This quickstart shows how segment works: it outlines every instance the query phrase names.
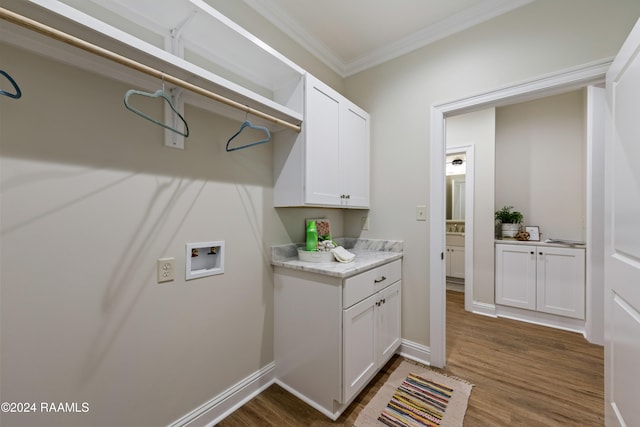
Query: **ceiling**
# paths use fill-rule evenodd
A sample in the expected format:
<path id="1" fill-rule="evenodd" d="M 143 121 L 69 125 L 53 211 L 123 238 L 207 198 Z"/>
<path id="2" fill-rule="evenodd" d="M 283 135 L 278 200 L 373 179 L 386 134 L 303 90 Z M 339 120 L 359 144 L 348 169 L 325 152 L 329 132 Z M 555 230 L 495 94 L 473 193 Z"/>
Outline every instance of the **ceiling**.
<path id="1" fill-rule="evenodd" d="M 243 0 L 252 8 L 299 43 L 340 75 L 346 77 L 396 57 L 530 3 L 535 0 Z"/>

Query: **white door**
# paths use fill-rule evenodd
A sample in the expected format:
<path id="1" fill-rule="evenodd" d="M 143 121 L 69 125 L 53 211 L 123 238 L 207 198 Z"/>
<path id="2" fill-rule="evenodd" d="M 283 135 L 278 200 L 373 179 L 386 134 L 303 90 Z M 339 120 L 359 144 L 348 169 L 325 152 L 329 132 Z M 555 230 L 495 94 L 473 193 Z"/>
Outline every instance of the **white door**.
<path id="1" fill-rule="evenodd" d="M 584 319 L 585 307 L 585 254 L 583 249 L 550 247 L 537 247 L 536 291 L 537 289 L 536 307 L 538 311 L 580 319 Z"/>
<path id="2" fill-rule="evenodd" d="M 384 363 L 391 358 L 401 343 L 401 282 L 399 281 L 379 292 L 378 305 L 377 325 L 378 333 L 378 355 L 380 359 L 377 364 L 379 367 Z"/>
<path id="3" fill-rule="evenodd" d="M 343 390 L 342 403 L 349 401 L 369 380 L 377 370 L 377 347 L 376 314 L 377 316 L 376 303 L 380 297 L 377 293 L 343 311 Z"/>
<path id="4" fill-rule="evenodd" d="M 536 247 L 525 245 L 496 244 L 495 252 L 495 298 L 496 304 L 504 305 L 533 310 L 536 308 Z"/>
<path id="5" fill-rule="evenodd" d="M 465 278 L 465 247 L 457 246 L 449 246 L 450 268 L 449 274 L 451 277 L 463 279 Z"/>
<path id="6" fill-rule="evenodd" d="M 606 75 L 607 101 L 611 119 L 607 131 L 605 178 L 605 358 L 605 398 L 606 426 L 640 426 L 640 334 L 640 21 L 635 27 Z"/>
<path id="7" fill-rule="evenodd" d="M 339 125 L 340 121 L 340 99 L 338 93 L 308 74 L 307 79 L 306 104 L 305 119 L 306 155 L 306 204 L 340 205 L 341 200 L 339 196 L 342 190 L 339 159 L 340 141 Z"/>
<path id="8" fill-rule="evenodd" d="M 369 207 L 369 164 L 370 132 L 369 115 L 359 108 L 345 100 L 341 116 L 341 147 L 340 156 L 342 177 L 342 190 L 348 198 L 344 201 L 344 205 L 355 207 Z"/>

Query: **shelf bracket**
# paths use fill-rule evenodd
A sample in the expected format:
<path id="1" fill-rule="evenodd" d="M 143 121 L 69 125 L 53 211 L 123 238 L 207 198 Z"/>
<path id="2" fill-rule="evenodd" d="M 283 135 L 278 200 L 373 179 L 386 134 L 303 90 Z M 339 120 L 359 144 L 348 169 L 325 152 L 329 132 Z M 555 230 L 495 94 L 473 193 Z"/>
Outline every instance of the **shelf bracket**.
<path id="1" fill-rule="evenodd" d="M 179 57 L 184 59 L 184 46 L 181 40 L 182 33 L 185 28 L 193 19 L 197 13 L 197 10 L 193 10 L 181 23 L 174 28 L 170 30 L 168 34 L 165 38 L 165 50 Z M 178 112 L 184 117 L 184 101 L 182 98 L 183 90 L 177 87 L 171 87 L 168 92 L 172 103 Z M 176 132 L 165 131 L 165 146 L 178 149 L 184 149 L 184 137 Z M 183 125 L 174 112 L 173 112 L 167 104 L 165 107 L 165 123 L 169 123 L 174 129 L 181 129 Z"/>
<path id="2" fill-rule="evenodd" d="M 184 90 L 177 87 L 172 87 L 166 92 L 169 96 L 171 102 L 177 111 L 184 117 L 184 101 L 182 96 L 184 92 Z M 164 110 L 164 116 L 165 120 L 164 122 L 174 129 L 184 131 L 184 125 L 176 113 L 171 108 L 168 104 L 165 103 Z M 165 146 L 178 149 L 184 149 L 184 136 L 173 131 L 165 130 Z"/>
<path id="3" fill-rule="evenodd" d="M 165 50 L 183 59 L 184 59 L 184 47 L 181 40 L 182 36 L 182 33 L 187 25 L 189 25 L 198 12 L 197 10 L 193 10 L 183 21 L 174 28 L 171 29 L 168 34 L 165 38 Z"/>

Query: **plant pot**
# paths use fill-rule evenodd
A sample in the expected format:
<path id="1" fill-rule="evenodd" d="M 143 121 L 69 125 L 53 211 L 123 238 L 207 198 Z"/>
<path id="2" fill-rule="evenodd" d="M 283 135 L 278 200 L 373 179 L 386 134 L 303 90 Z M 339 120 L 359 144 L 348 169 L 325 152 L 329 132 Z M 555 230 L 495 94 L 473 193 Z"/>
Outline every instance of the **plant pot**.
<path id="1" fill-rule="evenodd" d="M 520 224 L 507 223 L 503 223 L 502 226 L 502 237 L 505 238 L 515 238 L 515 237 L 517 233 L 520 229 Z"/>

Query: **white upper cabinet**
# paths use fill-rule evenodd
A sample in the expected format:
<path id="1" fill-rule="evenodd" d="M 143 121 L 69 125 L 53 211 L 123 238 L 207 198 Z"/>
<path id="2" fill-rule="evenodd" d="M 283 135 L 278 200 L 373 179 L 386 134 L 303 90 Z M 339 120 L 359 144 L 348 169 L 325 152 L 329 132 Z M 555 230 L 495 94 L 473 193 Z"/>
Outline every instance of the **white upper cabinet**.
<path id="1" fill-rule="evenodd" d="M 306 148 L 305 159 L 305 179 L 306 193 L 305 202 L 310 204 L 329 205 L 340 204 L 339 196 L 342 190 L 342 181 L 340 160 L 341 137 L 340 126 L 343 104 L 342 97 L 337 93 L 310 76 L 307 80 L 305 115 L 310 118 L 305 127 Z"/>
<path id="2" fill-rule="evenodd" d="M 346 205 L 350 207 L 369 207 L 369 169 L 370 161 L 369 157 L 370 143 L 370 123 L 368 114 L 350 102 L 346 102 L 341 115 L 341 142 L 340 151 L 342 182 L 342 190 L 346 199 Z"/>
<path id="3" fill-rule="evenodd" d="M 274 149 L 275 179 L 274 206 L 313 206 L 355 208 L 369 208 L 370 119 L 368 114 L 337 92 L 308 73 L 305 80 L 305 120 L 302 133 L 293 140 L 278 143 Z"/>

